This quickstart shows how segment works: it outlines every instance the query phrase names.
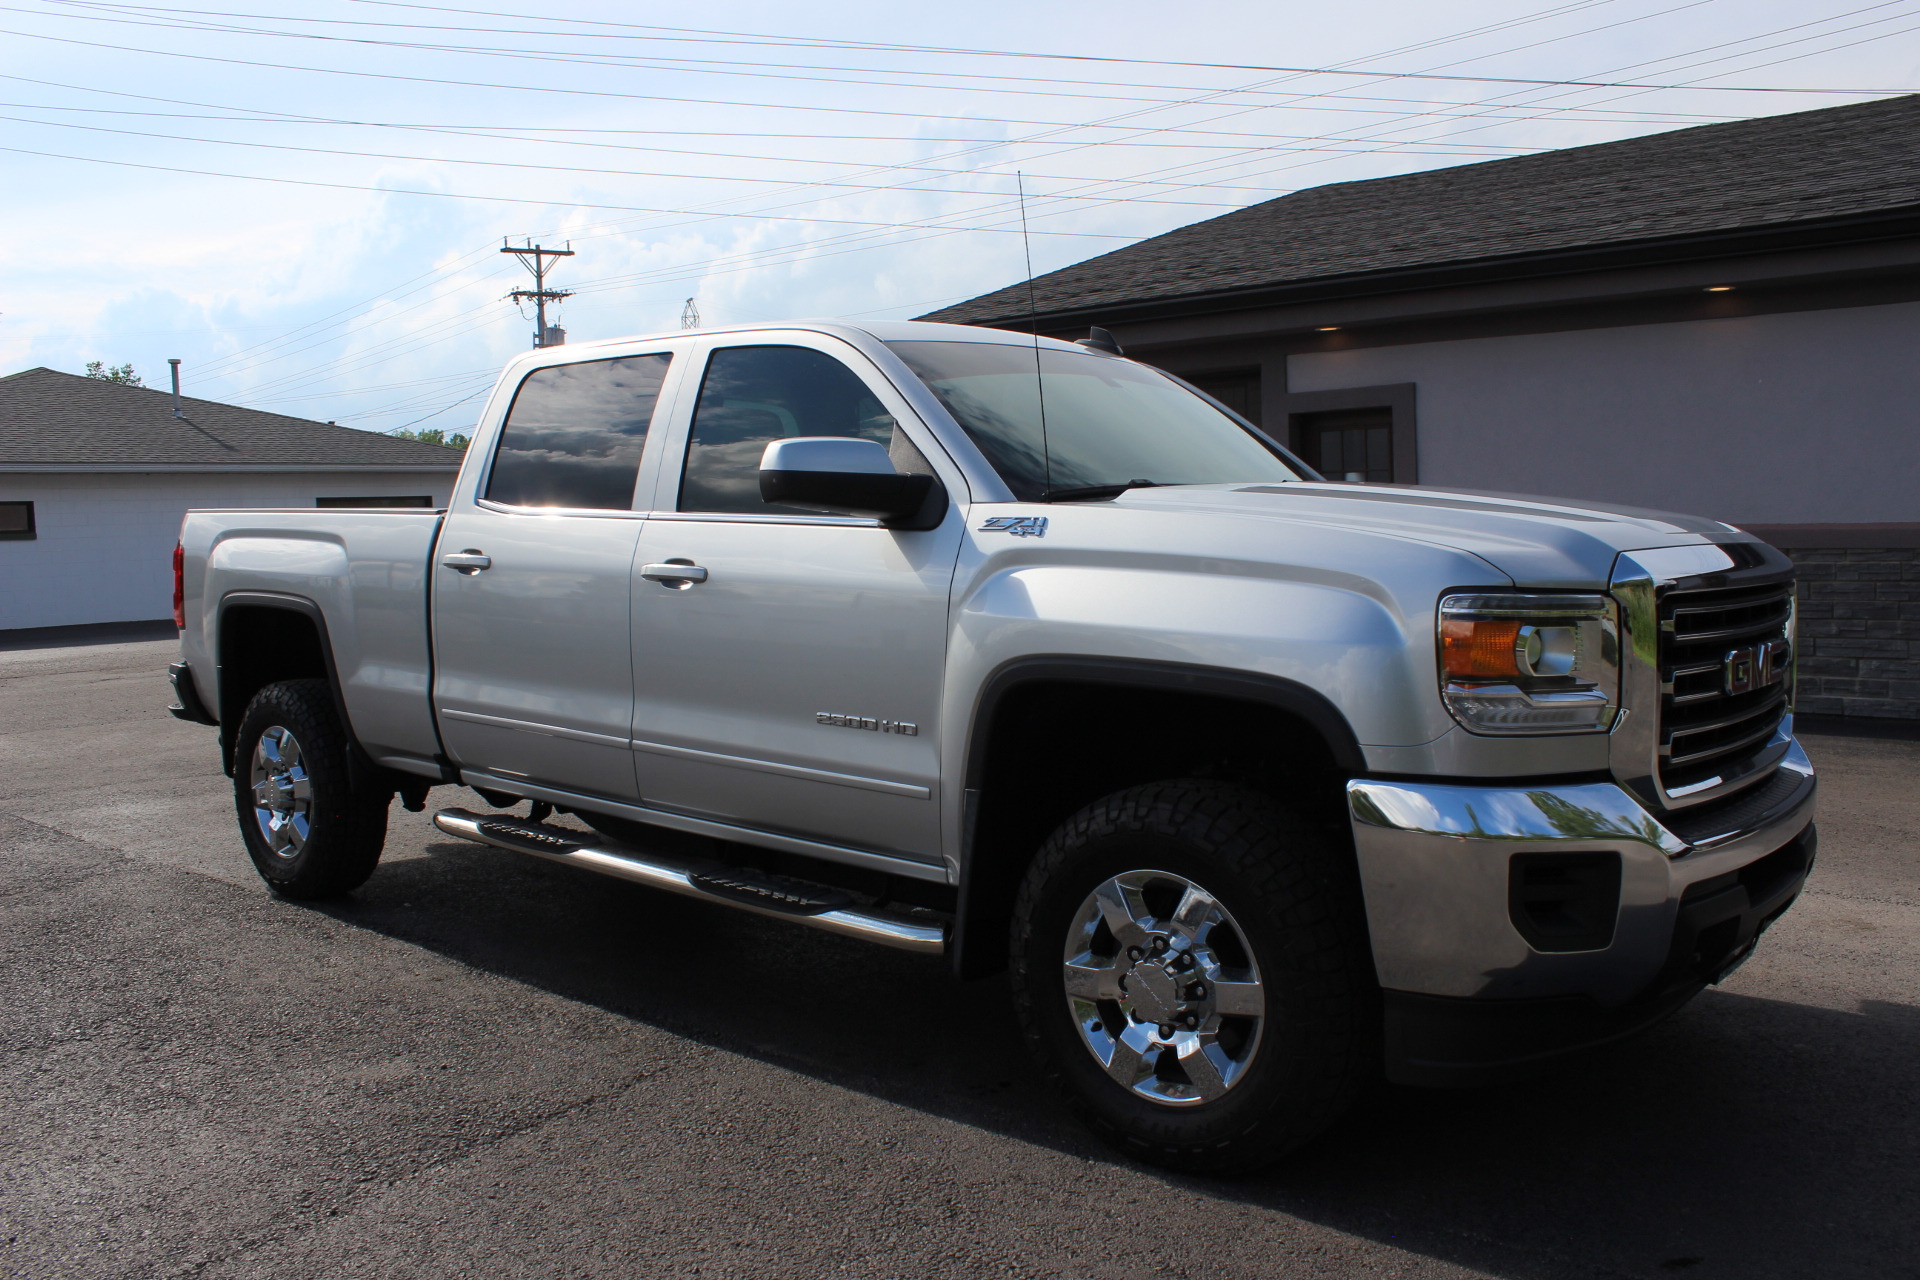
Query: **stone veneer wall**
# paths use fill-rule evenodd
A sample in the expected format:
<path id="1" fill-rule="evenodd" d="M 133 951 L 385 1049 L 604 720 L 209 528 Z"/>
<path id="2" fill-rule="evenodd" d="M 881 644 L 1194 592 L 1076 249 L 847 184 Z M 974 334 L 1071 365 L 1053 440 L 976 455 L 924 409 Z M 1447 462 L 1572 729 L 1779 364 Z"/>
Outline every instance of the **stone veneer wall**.
<path id="1" fill-rule="evenodd" d="M 1804 714 L 1890 719 L 1920 720 L 1920 548 L 1783 548 L 1796 564 L 1799 648 L 1797 711 Z"/>

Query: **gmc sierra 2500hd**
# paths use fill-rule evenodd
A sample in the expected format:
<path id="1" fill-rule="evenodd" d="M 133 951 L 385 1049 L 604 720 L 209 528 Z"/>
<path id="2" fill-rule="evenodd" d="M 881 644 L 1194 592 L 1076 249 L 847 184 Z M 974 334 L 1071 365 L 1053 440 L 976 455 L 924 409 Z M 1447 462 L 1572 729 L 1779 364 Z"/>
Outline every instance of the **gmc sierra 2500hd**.
<path id="1" fill-rule="evenodd" d="M 1425 1085 L 1493 1080 L 1648 1025 L 1730 971 L 1796 896 L 1814 860 L 1814 772 L 1792 733 L 1794 597 L 1790 562 L 1737 529 L 1709 520 L 1521 497 L 1325 481 L 1258 429 L 1185 383 L 1125 358 L 1102 333 L 1080 344 L 943 324 L 801 323 L 698 331 L 540 350 L 512 361 L 486 405 L 447 510 L 191 511 L 177 560 L 177 716 L 217 726 L 246 848 L 269 886 L 290 898 L 345 893 L 375 870 L 393 795 L 417 810 L 436 783 L 471 787 L 487 804 L 434 815 L 449 834 L 925 955 L 944 954 L 963 978 L 1010 968 L 1016 1010 L 1044 1069 L 1094 1130 L 1143 1159 L 1216 1172 L 1266 1163 L 1329 1125 L 1369 1074 Z M 600 835 L 545 821 L 558 808 Z"/>

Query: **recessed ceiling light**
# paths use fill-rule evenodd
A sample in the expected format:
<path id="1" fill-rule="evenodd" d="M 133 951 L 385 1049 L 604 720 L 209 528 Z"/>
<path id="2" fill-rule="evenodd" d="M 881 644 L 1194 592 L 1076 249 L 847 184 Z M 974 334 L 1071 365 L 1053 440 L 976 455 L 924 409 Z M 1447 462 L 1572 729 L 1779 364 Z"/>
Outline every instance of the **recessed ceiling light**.
<path id="1" fill-rule="evenodd" d="M 1727 285 L 1716 285 L 1706 287 L 1705 291 L 1715 293 L 1732 291 L 1735 286 Z"/>
<path id="2" fill-rule="evenodd" d="M 1332 325 L 1318 327 L 1320 332 L 1331 332 L 1339 330 L 1340 326 Z"/>

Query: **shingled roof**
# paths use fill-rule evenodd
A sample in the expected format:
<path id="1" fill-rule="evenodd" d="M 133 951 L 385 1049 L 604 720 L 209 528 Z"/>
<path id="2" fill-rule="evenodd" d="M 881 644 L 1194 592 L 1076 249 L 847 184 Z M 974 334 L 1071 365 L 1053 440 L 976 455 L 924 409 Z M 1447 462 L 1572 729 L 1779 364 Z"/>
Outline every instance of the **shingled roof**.
<path id="1" fill-rule="evenodd" d="M 183 418 L 173 417 L 171 393 L 37 367 L 0 378 L 0 468 L 133 469 L 144 466 L 170 469 L 283 468 L 454 470 L 460 463 L 458 451 L 320 422 L 183 396 Z"/>
<path id="2" fill-rule="evenodd" d="M 1799 229 L 1802 244 L 1825 228 L 1837 239 L 1886 226 L 1900 214 L 1911 233 L 1920 202 L 1920 94 L 1805 112 L 1689 128 L 1612 142 L 1304 190 L 1167 233 L 1036 278 L 1033 289 L 1040 317 L 1122 315 L 1147 303 L 1186 313 L 1258 304 L 1261 292 L 1326 293 L 1418 286 L 1420 274 L 1473 263 L 1495 270 L 1579 269 L 1569 252 L 1586 250 L 1589 266 L 1607 265 L 1634 247 L 1666 247 L 1668 260 L 1683 255 L 1687 242 L 1713 241 L 1723 253 L 1762 230 Z M 983 324 L 1025 320 L 1031 312 L 1024 282 L 924 315 L 923 320 Z"/>

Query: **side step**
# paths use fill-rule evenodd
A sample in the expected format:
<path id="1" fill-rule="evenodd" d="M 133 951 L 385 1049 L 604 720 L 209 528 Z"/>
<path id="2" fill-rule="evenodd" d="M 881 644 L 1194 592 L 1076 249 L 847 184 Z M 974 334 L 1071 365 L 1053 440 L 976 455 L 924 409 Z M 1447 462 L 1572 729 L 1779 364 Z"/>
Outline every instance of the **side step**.
<path id="1" fill-rule="evenodd" d="M 942 955 L 946 946 L 946 927 L 930 914 L 909 915 L 857 907 L 849 896 L 824 886 L 717 863 L 690 863 L 655 857 L 623 846 L 601 847 L 594 836 L 514 818 L 454 808 L 438 811 L 432 820 L 443 832 L 479 843 L 575 865 L 655 888 L 925 955 Z"/>

